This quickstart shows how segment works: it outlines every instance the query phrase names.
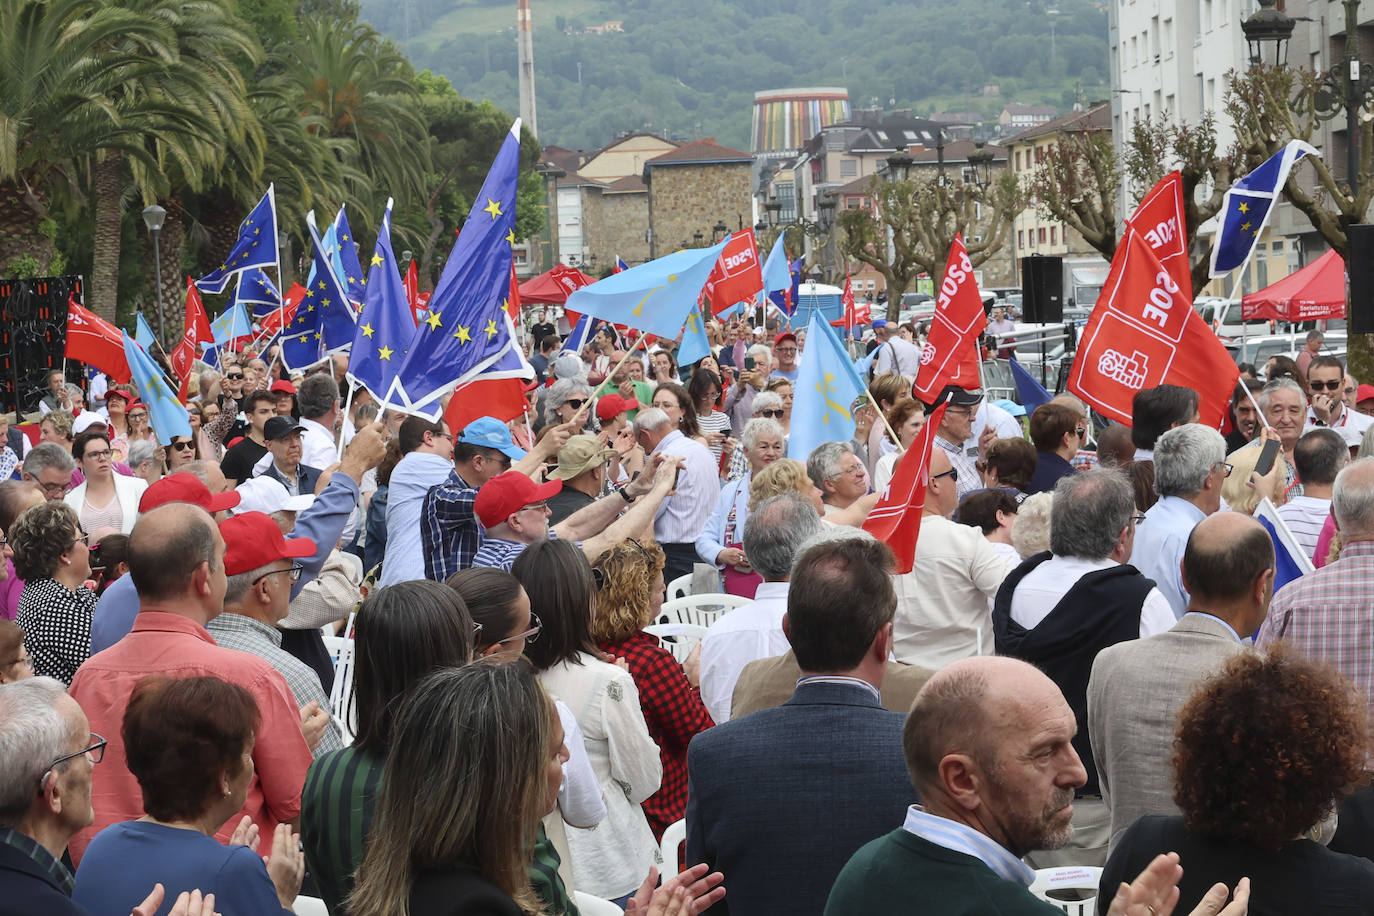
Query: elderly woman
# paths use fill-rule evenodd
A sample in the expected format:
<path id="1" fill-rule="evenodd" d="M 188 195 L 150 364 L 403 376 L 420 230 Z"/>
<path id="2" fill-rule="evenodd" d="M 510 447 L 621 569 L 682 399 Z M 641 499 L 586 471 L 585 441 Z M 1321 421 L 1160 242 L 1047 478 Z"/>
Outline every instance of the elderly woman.
<path id="1" fill-rule="evenodd" d="M 303 878 L 304 860 L 289 824 L 278 825 L 267 864 L 256 852 L 256 829 L 245 815 L 227 847 L 213 838 L 217 830 L 243 807 L 255 771 L 251 757 L 261 714 L 247 689 L 213 677 L 171 678 L 153 675 L 138 682 L 129 701 L 122 727 L 128 769 L 138 781 L 146 814 L 137 820 L 114 824 L 98 833 L 83 854 L 72 898 L 93 914 L 127 914 L 147 895 L 147 888 L 159 881 L 174 890 L 197 888 L 216 897 L 216 909 L 224 913 L 289 913 Z"/>
<path id="2" fill-rule="evenodd" d="M 74 511 L 63 502 L 47 501 L 22 513 L 7 534 L 17 573 L 26 583 L 18 605 L 16 621 L 26 632 L 26 644 L 36 673 L 70 684 L 76 670 L 90 654 L 90 631 L 97 595 L 82 584 L 91 574 L 86 536 Z"/>
<path id="3" fill-rule="evenodd" d="M 1174 800 L 1182 815 L 1148 815 L 1131 824 L 1115 846 L 1100 877 L 1105 901 L 1120 880 L 1144 867 L 1158 852 L 1176 851 L 1185 864 L 1177 911 L 1189 911 L 1217 881 L 1230 887 L 1249 876 L 1258 913 L 1374 913 L 1374 864 L 1365 858 L 1333 852 L 1311 838 L 1336 803 L 1364 774 L 1369 742 L 1366 702 L 1333 667 L 1305 659 L 1279 642 L 1265 654 L 1247 652 L 1233 656 L 1220 674 L 1204 683 L 1179 713 L 1174 742 Z"/>
<path id="4" fill-rule="evenodd" d="M 590 632 L 596 589 L 592 570 L 582 552 L 567 539 L 545 539 L 528 546 L 510 570 L 522 584 L 543 624 L 539 641 L 526 645 L 526 656 L 533 662 L 546 689 L 570 706 L 581 730 L 607 806 L 607 816 L 593 831 L 569 827 L 568 836 L 577 888 L 609 900 L 628 899 L 658 862 L 657 845 L 641 804 L 659 790 L 662 773 L 659 751 L 648 732 L 633 676 L 626 670 L 603 660 Z"/>
<path id="5" fill-rule="evenodd" d="M 45 416 L 40 423 L 40 440 L 44 442 L 53 442 L 70 451 L 73 443 L 72 427 L 74 418 L 69 411 L 59 409 L 51 412 Z"/>
<path id="6" fill-rule="evenodd" d="M 383 766 L 394 739 L 396 703 L 430 671 L 467 664 L 472 654 L 473 624 L 463 603 L 452 590 L 431 580 L 413 580 L 375 590 L 362 604 L 355 619 L 354 687 L 350 707 L 343 712 L 345 732 L 355 734 L 351 746 L 316 757 L 309 770 L 302 795 L 301 840 L 310 871 L 327 906 L 335 912 L 348 896 L 373 824 Z"/>
<path id="7" fill-rule="evenodd" d="M 156 441 L 149 424 L 149 414 L 147 406 L 136 400 L 128 406 L 128 415 L 129 429 L 128 438 L 131 445 L 134 441 L 143 440 Z"/>
<path id="8" fill-rule="evenodd" d="M 16 574 L 13 562 L 13 551 L 6 535 L 19 515 L 25 510 L 46 501 L 39 484 L 27 481 L 1 481 L 0 486 L 0 620 L 13 620 L 17 613 L 19 600 L 25 585 L 24 580 Z"/>
<path id="9" fill-rule="evenodd" d="M 128 463 L 135 476 L 149 486 L 161 479 L 165 472 L 164 455 L 168 454 L 154 439 L 133 441 L 129 446 Z M 187 454 L 190 454 L 191 440 L 176 436 L 187 446 Z"/>
<path id="10" fill-rule="evenodd" d="M 784 414 L 780 421 L 786 435 L 790 433 L 790 421 L 793 407 L 794 387 L 791 381 L 780 377 L 776 377 L 769 380 L 765 388 L 766 391 L 774 392 L 778 394 L 782 400 Z"/>
<path id="11" fill-rule="evenodd" d="M 593 411 L 585 407 L 592 398 L 593 390 L 583 377 L 560 379 L 547 389 L 544 397 L 545 419 L 546 425 L 569 423 L 580 411 L 583 427 L 589 427 L 593 419 Z"/>
<path id="12" fill-rule="evenodd" d="M 174 473 L 197 460 L 197 440 L 194 434 L 190 437 L 174 435 L 164 451 L 166 459 L 166 474 Z"/>
<path id="13" fill-rule="evenodd" d="M 896 404 L 888 413 L 888 419 L 899 436 L 900 450 L 878 458 L 875 465 L 873 486 L 876 491 L 882 492 L 891 480 L 901 456 L 909 449 L 925 425 L 926 415 L 924 405 L 913 399 L 904 399 Z"/>
<path id="14" fill-rule="evenodd" d="M 125 534 L 131 533 L 138 511 L 139 500 L 149 484 L 144 478 L 126 476 L 114 473 L 108 436 L 104 431 L 91 430 L 78 435 L 71 449 L 85 480 L 64 497 L 65 502 L 77 513 L 85 530 L 92 531 L 98 528 L 111 527 Z M 131 439 L 131 451 L 134 443 L 142 440 Z"/>
<path id="15" fill-rule="evenodd" d="M 855 526 L 861 525 L 881 494 L 873 493 L 861 498 L 846 508 L 826 514 L 826 507 L 822 499 L 822 493 L 808 474 L 806 464 L 783 457 L 753 476 L 749 489 L 748 507 L 751 511 L 763 501 L 789 491 L 798 493 L 812 503 L 822 517 L 822 525 Z"/>
<path id="16" fill-rule="evenodd" d="M 10 620 L 0 620 L 0 685 L 34 676 L 32 661 L 24 645 L 25 631 Z"/>
<path id="17" fill-rule="evenodd" d="M 985 458 L 976 463 L 985 487 L 1009 490 L 1019 503 L 1025 501 L 1037 460 L 1034 446 L 1026 440 L 1017 438 L 996 439 L 988 448 Z"/>
<path id="18" fill-rule="evenodd" d="M 714 511 L 695 543 L 698 555 L 704 562 L 713 564 L 723 572 L 726 593 L 752 598 L 762 580 L 749 565 L 743 549 L 743 532 L 749 509 L 752 477 L 784 456 L 782 427 L 774 420 L 756 416 L 745 425 L 742 437 L 742 451 L 748 462 L 748 472 L 723 486 Z"/>
<path id="19" fill-rule="evenodd" d="M 661 409 L 684 435 L 704 445 L 710 444 L 702 432 L 695 407 L 687 389 L 677 382 L 660 383 L 655 389 L 651 406 Z"/>
<path id="20" fill-rule="evenodd" d="M 627 539 L 601 555 L 594 566 L 601 574 L 591 632 L 602 652 L 626 663 L 639 691 L 640 704 L 651 738 L 659 746 L 662 775 L 660 790 L 641 804 L 656 839 L 661 840 L 664 829 L 685 817 L 688 789 L 687 752 L 692 736 L 714 725 L 699 692 L 699 643 L 684 667 L 643 628 L 653 622 L 662 606 L 665 589 L 663 576 L 664 554 L 656 544 Z"/>
<path id="21" fill-rule="evenodd" d="M 990 488 L 968 493 L 960 502 L 953 518 L 956 523 L 979 528 L 993 548 L 1007 563 L 1013 570 L 1023 559 L 1012 543 L 1012 530 L 1018 513 L 1019 505 L 1014 497 L 1004 489 Z"/>
<path id="22" fill-rule="evenodd" d="M 1050 524 L 1053 496 L 1053 492 L 1045 492 L 1028 497 L 1021 502 L 1012 526 L 1011 535 L 1012 544 L 1021 559 L 1026 559 L 1036 554 L 1050 549 Z"/>
<path id="23" fill-rule="evenodd" d="M 753 411 L 751 419 L 766 418 L 778 423 L 778 428 L 781 433 L 781 420 L 784 414 L 781 397 L 773 392 L 760 391 L 753 399 Z M 725 477 L 725 481 L 734 481 L 750 472 L 750 463 L 744 449 L 738 446 L 732 453 L 730 467 Z M 741 440 L 748 422 L 747 420 L 741 423 Z M 784 452 L 786 445 L 785 433 L 782 440 Z"/>

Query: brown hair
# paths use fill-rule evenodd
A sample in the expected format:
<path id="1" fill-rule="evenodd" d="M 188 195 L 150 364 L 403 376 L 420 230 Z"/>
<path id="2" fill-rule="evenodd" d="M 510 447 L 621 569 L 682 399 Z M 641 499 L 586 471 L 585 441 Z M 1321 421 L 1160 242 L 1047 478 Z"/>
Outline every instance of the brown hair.
<path id="1" fill-rule="evenodd" d="M 691 438 L 701 435 L 696 408 L 694 403 L 686 388 L 676 382 L 662 382 L 657 385 L 653 393 L 654 397 L 661 391 L 667 391 L 673 394 L 683 412 L 679 424 L 679 428 L 683 435 Z"/>
<path id="2" fill-rule="evenodd" d="M 1050 402 L 1036 408 L 1031 415 L 1029 425 L 1029 432 L 1031 440 L 1037 450 L 1049 452 L 1057 449 L 1065 434 L 1072 433 L 1084 423 L 1082 414 L 1065 404 Z"/>
<path id="3" fill-rule="evenodd" d="M 645 544 L 628 539 L 617 544 L 599 556 L 594 565 L 602 574 L 602 584 L 598 592 L 596 611 L 591 624 L 592 637 L 602 643 L 618 643 L 630 637 L 651 621 L 652 590 L 655 574 L 664 570 L 665 556 L 661 548 L 653 542 Z"/>
<path id="4" fill-rule="evenodd" d="M 988 448 L 985 460 L 985 466 L 996 471 L 999 486 L 1011 487 L 1024 492 L 1029 489 L 1031 479 L 1038 459 L 1033 444 L 1021 438 L 996 439 Z"/>
<path id="5" fill-rule="evenodd" d="M 80 527 L 79 517 L 71 507 L 59 500 L 51 500 L 32 506 L 20 514 L 7 533 L 13 552 L 13 562 L 17 576 L 26 581 L 52 578 L 57 570 L 62 555 L 71 549 Z"/>

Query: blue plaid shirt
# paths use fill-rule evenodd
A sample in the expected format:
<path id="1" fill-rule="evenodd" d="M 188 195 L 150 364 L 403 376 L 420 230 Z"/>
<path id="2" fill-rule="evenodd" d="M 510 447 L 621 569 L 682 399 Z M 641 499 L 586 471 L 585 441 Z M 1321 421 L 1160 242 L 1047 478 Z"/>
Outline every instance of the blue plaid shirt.
<path id="1" fill-rule="evenodd" d="M 53 856 L 49 850 L 26 835 L 9 828 L 0 828 L 0 843 L 11 846 L 29 857 L 70 897 L 74 889 L 75 883 L 74 877 L 62 862 Z"/>
<path id="2" fill-rule="evenodd" d="M 421 517 L 421 530 L 426 578 L 443 583 L 452 574 L 472 566 L 475 557 L 484 540 L 484 528 L 477 519 L 473 507 L 479 489 L 469 486 L 454 469 L 445 482 L 432 488 L 425 497 Z M 502 568 L 509 569 L 509 564 Z"/>

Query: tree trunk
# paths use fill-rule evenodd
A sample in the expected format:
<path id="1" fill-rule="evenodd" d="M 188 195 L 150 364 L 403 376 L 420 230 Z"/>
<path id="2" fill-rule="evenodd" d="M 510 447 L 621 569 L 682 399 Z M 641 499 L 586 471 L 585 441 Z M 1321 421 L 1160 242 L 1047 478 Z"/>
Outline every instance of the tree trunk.
<path id="1" fill-rule="evenodd" d="M 46 204 L 41 198 L 31 197 L 22 186 L 11 183 L 0 183 L 0 275 L 8 276 L 13 272 L 21 276 L 47 276 L 54 252 L 53 240 L 43 235 L 40 229 L 40 221 L 46 214 Z"/>
<path id="2" fill-rule="evenodd" d="M 92 273 L 86 288 L 86 306 L 100 316 L 113 324 L 116 320 L 121 234 L 122 209 L 124 185 L 121 152 L 110 151 L 95 163 L 93 176 L 94 226 Z"/>

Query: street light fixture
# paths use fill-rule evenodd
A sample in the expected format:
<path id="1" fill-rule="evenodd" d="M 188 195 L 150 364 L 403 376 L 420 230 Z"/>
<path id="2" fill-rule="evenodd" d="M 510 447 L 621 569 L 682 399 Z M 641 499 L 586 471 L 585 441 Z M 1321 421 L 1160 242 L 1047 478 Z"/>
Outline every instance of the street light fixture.
<path id="1" fill-rule="evenodd" d="M 776 228 L 779 216 L 782 206 L 775 196 L 770 196 L 764 207 L 767 214 L 768 228 Z"/>
<path id="2" fill-rule="evenodd" d="M 832 225 L 837 204 L 833 197 L 827 195 L 822 197 L 817 203 L 817 207 L 820 227 L 823 231 L 828 231 Z"/>
<path id="3" fill-rule="evenodd" d="M 160 253 L 159 236 L 165 222 L 166 210 L 162 207 L 154 203 L 146 207 L 142 212 L 142 217 L 152 237 L 154 250 L 156 290 L 157 295 L 158 325 L 159 342 L 165 346 L 165 335 L 161 272 L 160 267 Z"/>
<path id="4" fill-rule="evenodd" d="M 712 245 L 730 233 L 728 227 L 721 219 L 713 226 L 712 237 Z"/>
<path id="5" fill-rule="evenodd" d="M 704 233 L 700 230 L 696 230 L 693 234 L 694 247 L 702 247 L 704 238 Z"/>
<path id="6" fill-rule="evenodd" d="M 895 153 L 887 158 L 888 172 L 894 181 L 906 181 L 915 160 L 906 152 L 905 148 L 899 148 Z"/>
<path id="7" fill-rule="evenodd" d="M 1286 60 L 1287 46 L 1297 22 L 1282 10 L 1276 8 L 1277 0 L 1259 0 L 1259 9 L 1240 24 L 1246 39 L 1252 63 L 1276 67 L 1283 66 Z"/>
<path id="8" fill-rule="evenodd" d="M 987 149 L 984 142 L 978 141 L 975 149 L 968 154 L 968 164 L 975 169 L 975 183 L 982 191 L 991 185 L 991 169 L 994 156 L 991 150 Z"/>

